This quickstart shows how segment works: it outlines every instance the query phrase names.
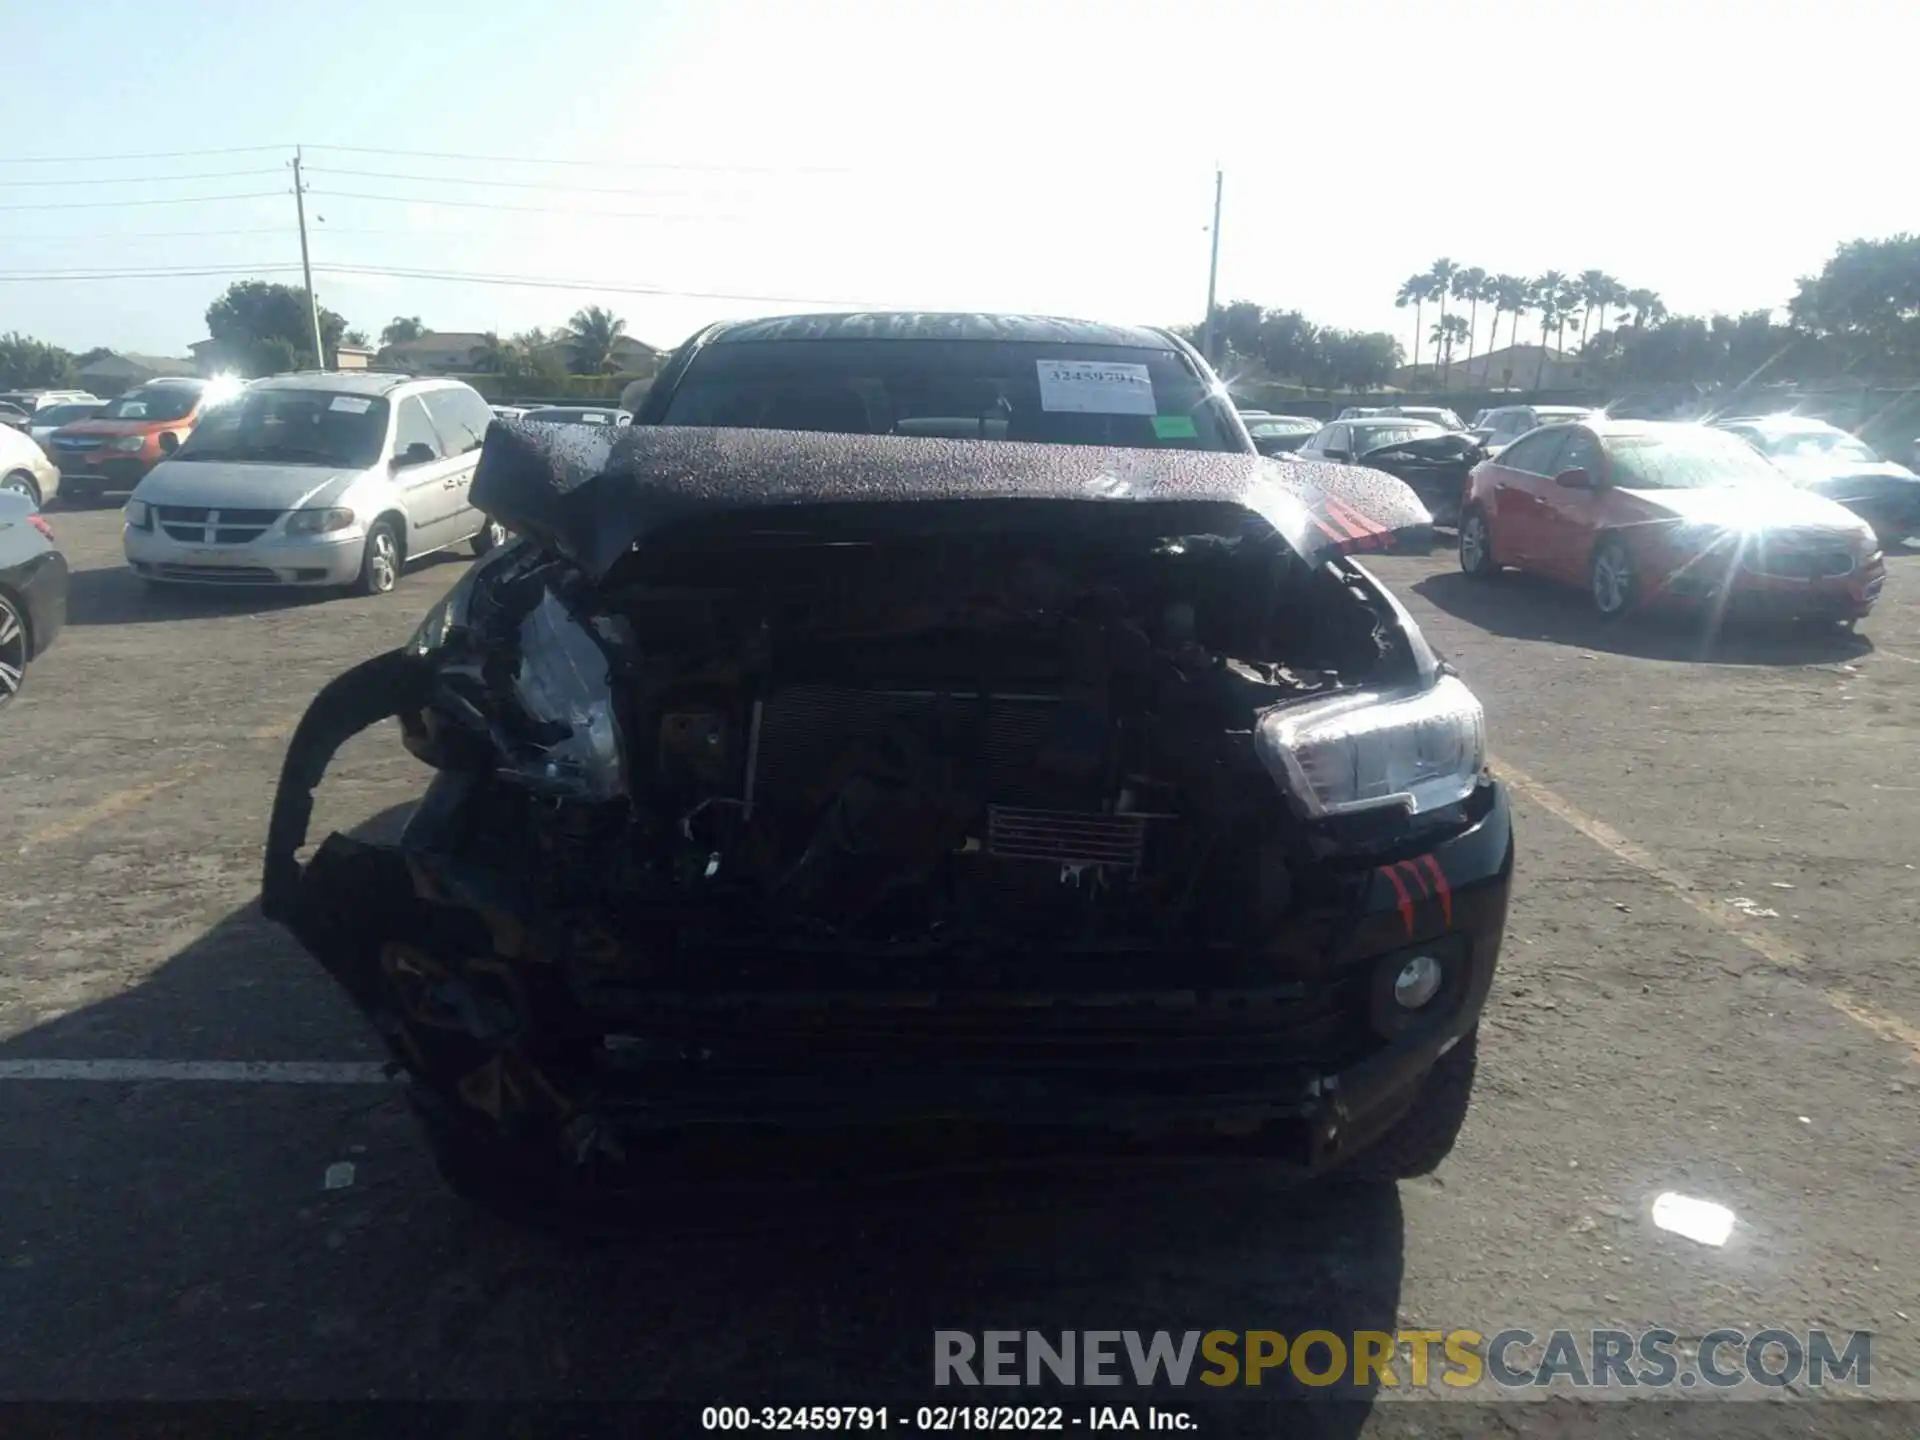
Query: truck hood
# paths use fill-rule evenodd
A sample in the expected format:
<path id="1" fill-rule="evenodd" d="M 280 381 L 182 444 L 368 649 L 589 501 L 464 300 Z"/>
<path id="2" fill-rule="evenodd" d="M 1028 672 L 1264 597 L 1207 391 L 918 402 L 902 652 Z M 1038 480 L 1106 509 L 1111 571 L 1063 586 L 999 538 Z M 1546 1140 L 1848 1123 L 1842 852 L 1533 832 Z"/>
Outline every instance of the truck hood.
<path id="1" fill-rule="evenodd" d="M 238 509 L 287 509 L 334 504 L 364 471 L 315 465 L 225 463 L 213 461 L 172 460 L 161 463 L 142 479 L 133 496 L 152 504 Z"/>
<path id="2" fill-rule="evenodd" d="M 1723 486 L 1710 488 L 1662 490 L 1621 488 L 1648 506 L 1691 523 L 1719 525 L 1732 529 L 1828 528 L 1849 533 L 1859 528 L 1861 521 L 1832 500 L 1791 485 L 1767 486 Z"/>
<path id="3" fill-rule="evenodd" d="M 637 426 L 621 429 L 497 421 L 489 430 L 470 493 L 477 509 L 565 555 L 598 581 L 632 548 L 677 525 L 724 514 L 777 516 L 800 507 L 872 507 L 868 519 L 935 528 L 989 502 L 1055 505 L 1065 526 L 1090 507 L 1183 506 L 1182 527 L 1201 519 L 1196 510 L 1235 511 L 1260 518 L 1310 563 L 1346 553 L 1391 551 L 1422 540 L 1432 520 L 1409 486 L 1381 472 L 1316 462 L 1277 463 L 1255 455 L 737 429 Z"/>

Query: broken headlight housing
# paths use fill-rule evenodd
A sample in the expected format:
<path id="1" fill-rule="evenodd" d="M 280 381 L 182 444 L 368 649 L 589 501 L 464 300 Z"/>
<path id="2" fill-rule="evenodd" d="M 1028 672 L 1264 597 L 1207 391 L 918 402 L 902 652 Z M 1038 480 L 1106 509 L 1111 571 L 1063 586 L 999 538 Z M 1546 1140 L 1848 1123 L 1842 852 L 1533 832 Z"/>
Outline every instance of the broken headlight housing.
<path id="1" fill-rule="evenodd" d="M 520 623 L 519 666 L 513 681 L 514 695 L 531 726 L 525 728 L 503 770 L 526 787 L 551 797 L 601 802 L 626 795 L 626 764 L 613 701 L 611 669 L 607 656 L 585 626 L 549 590 Z"/>
<path id="2" fill-rule="evenodd" d="M 470 568 L 424 616 L 406 646 L 407 652 L 424 658 L 443 648 L 453 632 L 466 626 L 479 567 Z"/>
<path id="3" fill-rule="evenodd" d="M 1416 815 L 1457 803 L 1471 793 L 1486 763 L 1484 708 L 1458 677 L 1444 673 L 1433 686 L 1415 695 L 1398 697 L 1366 692 L 1267 711 L 1258 724 L 1256 744 L 1262 760 L 1305 818 L 1318 818 L 1397 805 Z"/>

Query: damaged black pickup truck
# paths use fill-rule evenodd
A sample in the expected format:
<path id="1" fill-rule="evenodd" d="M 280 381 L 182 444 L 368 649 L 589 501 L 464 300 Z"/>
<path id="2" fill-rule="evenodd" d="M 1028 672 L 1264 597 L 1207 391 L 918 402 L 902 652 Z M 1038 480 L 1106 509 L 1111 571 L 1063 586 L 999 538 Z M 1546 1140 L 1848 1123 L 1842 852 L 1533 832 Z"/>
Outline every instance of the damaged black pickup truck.
<path id="1" fill-rule="evenodd" d="M 1469 1102 L 1478 1018 L 1500 949 L 1513 859 L 1507 800 L 1485 767 L 1482 707 L 1355 557 L 1428 520 L 1399 483 L 1351 469 L 1221 453 L 639 425 L 616 435 L 499 422 L 488 433 L 472 499 L 520 538 L 472 567 L 404 647 L 343 674 L 317 696 L 290 744 L 272 817 L 263 903 L 343 985 L 392 1048 L 445 1176 L 467 1194 L 626 1202 L 662 1174 L 711 1163 L 744 1135 L 795 1168 L 852 1142 L 922 1170 L 960 1162 L 1242 1156 L 1378 1177 L 1428 1172 L 1449 1152 Z M 438 771 L 396 846 L 332 835 L 300 864 L 315 786 L 347 737 L 394 715 L 412 752 Z"/>

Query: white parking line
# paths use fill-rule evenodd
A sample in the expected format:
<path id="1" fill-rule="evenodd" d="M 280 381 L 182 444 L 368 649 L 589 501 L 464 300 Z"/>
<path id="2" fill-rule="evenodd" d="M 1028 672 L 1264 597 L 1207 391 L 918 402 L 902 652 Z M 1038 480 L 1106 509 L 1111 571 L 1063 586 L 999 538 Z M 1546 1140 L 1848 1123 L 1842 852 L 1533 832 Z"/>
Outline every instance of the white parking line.
<path id="1" fill-rule="evenodd" d="M 361 1085 L 389 1083 L 381 1062 L 317 1062 L 175 1061 L 124 1059 L 24 1059 L 0 1061 L 0 1080 L 115 1082 L 138 1081 L 169 1081 L 260 1084 Z"/>

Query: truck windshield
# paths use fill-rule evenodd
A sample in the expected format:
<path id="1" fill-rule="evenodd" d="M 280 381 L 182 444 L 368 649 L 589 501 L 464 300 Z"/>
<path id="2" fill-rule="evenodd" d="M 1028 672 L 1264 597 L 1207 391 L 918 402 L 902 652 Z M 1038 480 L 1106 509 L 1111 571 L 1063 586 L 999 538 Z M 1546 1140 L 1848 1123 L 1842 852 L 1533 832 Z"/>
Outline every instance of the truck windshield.
<path id="1" fill-rule="evenodd" d="M 1225 402 L 1210 395 L 1202 376 L 1176 351 L 1135 347 L 975 340 L 888 340 L 749 341 L 714 344 L 698 354 L 670 396 L 662 421 L 668 425 L 774 429 L 1234 452 L 1247 446 L 1225 416 Z"/>

